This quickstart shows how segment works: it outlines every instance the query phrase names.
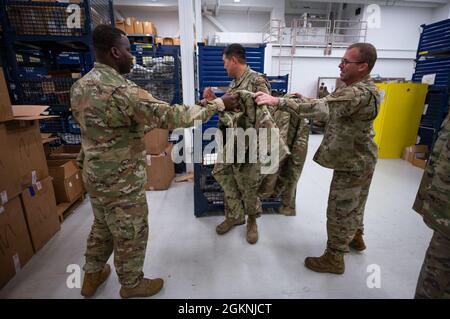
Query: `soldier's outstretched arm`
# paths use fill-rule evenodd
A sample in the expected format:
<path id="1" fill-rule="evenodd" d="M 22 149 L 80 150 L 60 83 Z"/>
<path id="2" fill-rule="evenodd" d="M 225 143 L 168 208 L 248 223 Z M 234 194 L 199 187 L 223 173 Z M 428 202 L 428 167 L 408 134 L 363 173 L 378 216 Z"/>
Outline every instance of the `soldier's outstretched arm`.
<path id="1" fill-rule="evenodd" d="M 225 110 L 225 106 L 221 99 L 216 99 L 207 103 L 204 107 L 197 105 L 187 106 L 189 105 L 171 105 L 155 98 L 148 92 L 136 86 L 130 87 L 118 88 L 111 98 L 111 105 L 116 107 L 111 108 L 113 112 L 121 113 L 119 117 L 109 116 L 114 122 L 115 118 L 119 121 L 135 121 L 139 123 L 145 124 L 153 128 L 161 128 L 174 129 L 180 127 L 189 127 L 194 125 L 194 121 L 197 120 L 204 122 L 211 118 L 216 112 Z"/>
<path id="2" fill-rule="evenodd" d="M 280 98 L 271 96 L 267 94 L 258 91 L 255 95 L 255 100 L 258 105 L 269 105 L 273 106 L 278 107 L 295 115 L 300 117 L 316 119 L 317 120 L 327 120 L 329 113 L 329 108 L 326 99 L 314 99 L 300 98 L 294 95 L 288 94 Z"/>

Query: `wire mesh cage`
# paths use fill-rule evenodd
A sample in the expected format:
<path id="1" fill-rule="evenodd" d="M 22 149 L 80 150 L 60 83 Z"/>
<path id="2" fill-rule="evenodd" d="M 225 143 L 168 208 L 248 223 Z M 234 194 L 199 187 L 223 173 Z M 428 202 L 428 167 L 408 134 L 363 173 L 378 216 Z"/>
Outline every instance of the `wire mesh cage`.
<path id="1" fill-rule="evenodd" d="M 64 133 L 57 133 L 57 135 L 61 140 L 63 144 L 75 145 L 81 144 L 81 136 L 80 134 Z"/>
<path id="2" fill-rule="evenodd" d="M 19 79 L 19 84 L 21 88 L 21 103 L 26 104 L 67 105 L 69 105 L 70 101 L 70 89 L 72 85 L 76 80 L 68 77 L 35 77 L 31 78 L 25 78 Z"/>
<path id="3" fill-rule="evenodd" d="M 87 22 L 88 10 L 94 27 L 100 24 L 111 24 L 112 19 L 112 15 L 111 11 L 112 7 L 110 0 L 83 0 L 62 2 L 50 1 L 28 1 L 6 0 L 6 10 L 11 29 L 18 35 L 37 35 L 60 36 L 82 36 L 89 32 L 86 27 Z"/>
<path id="4" fill-rule="evenodd" d="M 134 66 L 127 78 L 151 93 L 152 95 L 161 100 L 171 104 L 180 101 L 176 101 L 179 89 L 176 79 L 176 73 L 180 71 L 175 67 L 175 58 L 172 56 L 155 57 L 151 56 L 142 56 L 142 63 Z"/>
<path id="5" fill-rule="evenodd" d="M 67 23 L 71 18 L 72 10 L 68 9 L 69 3 L 50 2 L 12 1 L 6 1 L 7 5 L 7 13 L 11 28 L 18 35 L 36 35 L 71 36 L 80 36 L 84 33 L 85 25 L 85 19 L 84 3 L 82 0 L 78 5 L 78 10 L 75 9 L 75 14 L 79 13 L 80 17 L 76 20 L 80 23 Z"/>

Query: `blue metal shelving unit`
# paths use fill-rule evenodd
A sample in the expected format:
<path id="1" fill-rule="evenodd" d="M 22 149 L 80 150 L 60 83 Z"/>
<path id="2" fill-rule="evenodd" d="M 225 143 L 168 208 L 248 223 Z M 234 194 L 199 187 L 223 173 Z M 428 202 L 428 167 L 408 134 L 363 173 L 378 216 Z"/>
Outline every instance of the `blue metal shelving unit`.
<path id="1" fill-rule="evenodd" d="M 215 180 L 211 173 L 214 165 L 208 158 L 197 158 L 194 165 L 194 212 L 197 217 L 204 216 L 216 211 L 223 212 L 224 208 L 223 201 L 223 191 L 221 187 Z M 228 86 L 232 79 L 227 74 L 223 66 L 222 54 L 225 46 L 209 46 L 199 43 L 198 46 L 198 96 L 201 100 L 204 87 L 219 87 L 219 91 L 217 95 L 221 95 L 220 88 L 224 89 Z M 246 47 L 247 64 L 254 70 L 264 74 L 264 60 L 265 44 L 255 47 Z M 281 93 L 287 91 L 288 75 L 277 77 L 268 77 L 269 81 L 275 90 Z M 214 128 L 217 129 L 218 123 L 218 117 L 217 115 L 201 126 L 201 135 L 208 129 Z M 281 201 L 276 198 L 262 200 L 263 209 L 279 207 Z M 204 147 L 214 141 L 208 141 L 202 140 L 202 152 Z M 195 128 L 195 130 L 200 130 L 200 128 Z M 194 140 L 196 133 L 194 132 Z M 203 153 L 199 155 L 203 157 Z M 198 156 L 199 154 L 193 155 Z"/>
<path id="2" fill-rule="evenodd" d="M 180 46 L 150 44 L 146 44 L 132 44 L 132 54 L 135 58 L 135 66 L 131 73 L 126 77 L 151 93 L 157 98 L 171 104 L 182 104 Z"/>
<path id="3" fill-rule="evenodd" d="M 42 104 L 50 106 L 50 114 L 60 115 L 61 119 L 41 123 L 41 131 L 64 135 L 63 141 L 79 141 L 79 131 L 69 119 L 70 113 L 70 88 L 77 79 L 70 76 L 70 72 L 85 74 L 93 67 L 94 57 L 92 39 L 92 31 L 95 26 L 102 23 L 114 24 L 113 4 L 112 0 L 80 0 L 75 3 L 50 1 L 12 0 L 0 0 L 0 20 L 3 32 L 2 45 L 5 50 L 5 76 L 10 84 L 9 88 L 11 99 L 15 104 Z M 70 18 L 75 11 L 67 10 L 69 5 L 78 6 L 80 15 L 80 25 L 72 27 L 68 22 L 74 22 Z M 55 71 L 59 71 L 68 69 L 68 75 L 54 75 Z"/>
<path id="4" fill-rule="evenodd" d="M 434 74 L 435 78 L 434 84 L 429 86 L 425 104 L 427 105 L 426 113 L 422 117 L 418 134 L 420 138 L 419 144 L 427 144 L 431 150 L 437 137 L 443 121 L 449 111 L 450 73 L 450 19 L 446 19 L 429 25 L 421 25 L 422 31 L 417 50 L 415 72 L 412 77 L 412 81 L 421 83 L 423 76 Z"/>

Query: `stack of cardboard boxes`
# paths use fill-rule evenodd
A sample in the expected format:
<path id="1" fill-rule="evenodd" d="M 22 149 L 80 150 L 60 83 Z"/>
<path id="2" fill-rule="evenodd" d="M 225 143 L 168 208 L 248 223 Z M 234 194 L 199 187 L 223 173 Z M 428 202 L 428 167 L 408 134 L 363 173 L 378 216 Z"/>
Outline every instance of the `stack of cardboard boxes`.
<path id="1" fill-rule="evenodd" d="M 120 29 L 126 33 L 127 34 L 137 34 L 139 35 L 143 34 L 156 36 L 157 35 L 157 31 L 155 26 L 152 22 L 148 21 L 139 21 L 132 17 L 128 17 L 123 20 L 120 20 L 116 21 L 116 27 Z"/>
<path id="2" fill-rule="evenodd" d="M 38 115 L 47 107 L 37 106 L 11 106 L 5 80 L 0 68 L 0 209 L 0 287 L 4 286 L 29 259 L 60 229 L 60 225 L 57 214 L 55 197 L 51 178 L 48 170 L 40 133 L 38 120 L 44 118 Z"/>
<path id="3" fill-rule="evenodd" d="M 415 166 L 423 169 L 426 167 L 427 159 L 427 158 L 429 154 L 429 150 L 427 145 L 411 145 L 413 146 L 408 146 L 403 150 L 402 159 L 403 159 L 410 162 L 411 163 Z"/>
<path id="4" fill-rule="evenodd" d="M 146 167 L 147 179 L 146 190 L 165 190 L 169 188 L 175 175 L 174 164 L 171 156 L 173 145 L 168 142 L 169 133 L 168 130 L 162 129 L 154 129 L 145 135 L 145 143 L 147 156 L 146 157 L 147 169 Z"/>
<path id="5" fill-rule="evenodd" d="M 62 145 L 47 155 L 47 161 L 50 176 L 52 176 L 56 199 L 58 216 L 62 223 L 64 219 L 64 213 L 77 201 L 84 198 L 85 191 L 81 171 L 76 162 L 76 159 L 80 151 L 81 145 Z"/>

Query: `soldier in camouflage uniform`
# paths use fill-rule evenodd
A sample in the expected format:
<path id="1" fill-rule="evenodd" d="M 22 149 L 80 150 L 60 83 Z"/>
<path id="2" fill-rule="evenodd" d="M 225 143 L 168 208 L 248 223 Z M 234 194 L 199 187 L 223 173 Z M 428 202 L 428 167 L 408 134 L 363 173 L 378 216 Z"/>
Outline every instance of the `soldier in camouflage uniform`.
<path id="1" fill-rule="evenodd" d="M 444 122 L 439 137 L 436 142 L 426 167 L 420 188 L 416 199 L 421 205 L 414 205 L 414 208 L 422 215 L 426 225 L 432 229 L 434 233 L 426 253 L 418 281 L 415 294 L 415 298 L 450 298 L 450 112 Z"/>
<path id="2" fill-rule="evenodd" d="M 217 163 L 214 168 L 213 175 L 224 191 L 225 220 L 216 227 L 216 233 L 225 234 L 235 226 L 245 224 L 245 217 L 247 213 L 247 241 L 252 244 L 256 243 L 258 239 L 258 233 L 256 221 L 256 217 L 261 206 L 257 191 L 261 182 L 260 163 L 249 163 L 248 158 L 248 149 L 246 144 L 246 149 L 237 151 L 246 152 L 246 163 Z M 231 44 L 224 50 L 223 59 L 228 75 L 235 79 L 230 83 L 227 93 L 233 93 L 242 90 L 253 92 L 260 91 L 270 93 L 270 85 L 264 76 L 250 69 L 246 63 L 245 49 L 239 44 Z M 241 112 L 230 114 L 219 114 L 219 129 L 223 131 L 224 141 L 224 150 L 227 146 L 227 140 L 234 145 L 234 138 L 226 137 L 225 128 L 241 128 L 245 130 L 249 128 L 270 128 L 276 126 L 267 108 L 258 108 L 254 103 L 252 95 L 244 94 L 240 96 Z M 205 98 L 210 99 L 216 97 L 208 87 L 204 92 Z"/>
<path id="3" fill-rule="evenodd" d="M 306 267 L 318 272 L 326 272 L 340 274 L 345 272 L 344 253 L 349 252 L 349 246 L 358 250 L 366 249 L 362 236 L 364 208 L 367 198 L 372 177 L 377 159 L 377 147 L 374 141 L 373 122 L 378 113 L 380 100 L 378 90 L 370 78 L 369 74 L 376 61 L 376 50 L 370 43 L 357 43 L 348 47 L 344 56 L 339 66 L 341 71 L 341 79 L 345 84 L 331 94 L 321 99 L 291 98 L 277 98 L 261 93 L 255 94 L 257 103 L 272 105 L 289 111 L 298 116 L 328 121 L 322 142 L 313 159 L 321 165 L 334 170 L 333 178 L 331 182 L 327 213 L 327 229 L 328 237 L 327 248 L 321 257 L 306 257 L 305 262 Z"/>
<path id="4" fill-rule="evenodd" d="M 121 286 L 120 294 L 123 298 L 152 296 L 163 287 L 163 279 L 143 279 L 143 266 L 148 237 L 148 211 L 144 186 L 146 181 L 144 135 L 144 126 L 173 129 L 177 127 L 190 127 L 197 118 L 205 122 L 218 111 L 224 111 L 225 104 L 229 107 L 238 101 L 226 97 L 209 102 L 206 107 L 177 105 L 172 106 L 155 98 L 132 82 L 126 79 L 121 75 L 129 72 L 133 65 L 129 42 L 124 32 L 109 25 L 100 25 L 92 32 L 97 61 L 91 71 L 71 87 L 71 105 L 73 113 L 80 125 L 82 138 L 82 152 L 79 158 L 81 162 L 83 180 L 91 201 L 94 215 L 94 222 L 87 242 L 85 275 L 81 292 L 83 296 L 92 296 L 100 284 L 104 282 L 110 273 L 110 266 L 106 263 L 114 250 L 114 262 Z"/>

